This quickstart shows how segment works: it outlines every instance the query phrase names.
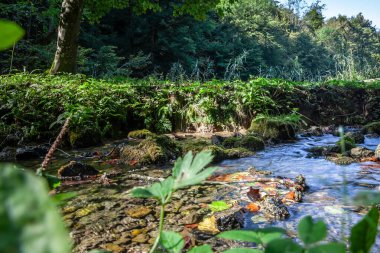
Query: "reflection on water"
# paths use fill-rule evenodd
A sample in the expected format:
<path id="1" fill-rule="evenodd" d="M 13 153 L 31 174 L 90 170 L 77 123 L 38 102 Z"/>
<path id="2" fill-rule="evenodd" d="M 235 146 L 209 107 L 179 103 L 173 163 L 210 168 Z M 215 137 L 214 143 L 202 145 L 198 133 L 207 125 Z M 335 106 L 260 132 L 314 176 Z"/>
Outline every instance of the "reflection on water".
<path id="1" fill-rule="evenodd" d="M 316 218 L 322 218 L 329 226 L 330 239 L 340 239 L 344 228 L 350 227 L 359 220 L 362 216 L 352 211 L 351 202 L 352 198 L 358 191 L 373 188 L 379 189 L 380 183 L 380 169 L 362 169 L 361 166 L 373 164 L 372 162 L 360 163 L 356 163 L 344 166 L 337 165 L 322 158 L 306 158 L 307 153 L 306 149 L 314 146 L 333 145 L 339 138 L 332 135 L 325 135 L 321 137 L 314 137 L 300 138 L 298 142 L 287 144 L 283 144 L 267 148 L 263 151 L 258 153 L 254 156 L 237 160 L 229 160 L 225 161 L 220 164 L 223 168 L 221 172 L 228 173 L 247 170 L 248 167 L 253 166 L 258 169 L 268 170 L 273 172 L 275 176 L 280 176 L 294 178 L 299 174 L 303 174 L 306 178 L 309 189 L 305 194 L 303 202 L 290 207 L 291 218 L 285 221 L 276 221 L 269 225 L 275 226 L 283 227 L 295 232 L 298 221 L 305 215 L 311 215 Z M 374 150 L 380 142 L 380 138 L 366 138 L 363 146 Z M 246 224 L 246 228 L 254 228 L 268 225 L 252 222 L 251 217 L 247 217 Z M 380 248 L 380 235 L 374 248 L 372 252 L 379 252 Z M 344 173 L 347 179 L 347 183 L 344 187 L 343 180 Z M 346 190 L 347 194 L 343 194 Z"/>

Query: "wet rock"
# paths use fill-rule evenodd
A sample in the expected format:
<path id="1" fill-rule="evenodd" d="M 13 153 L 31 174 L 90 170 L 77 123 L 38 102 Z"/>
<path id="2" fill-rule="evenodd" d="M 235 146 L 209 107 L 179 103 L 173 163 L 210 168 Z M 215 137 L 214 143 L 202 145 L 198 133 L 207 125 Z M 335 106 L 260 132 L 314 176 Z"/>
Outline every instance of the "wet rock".
<path id="1" fill-rule="evenodd" d="M 374 156 L 375 153 L 373 151 L 363 147 L 357 147 L 350 150 L 350 156 L 353 158 L 358 159 L 370 157 Z"/>
<path id="2" fill-rule="evenodd" d="M 4 148 L 0 153 L 0 161 L 6 161 L 13 160 L 15 156 L 14 150 L 8 147 Z"/>
<path id="3" fill-rule="evenodd" d="M 100 172 L 93 167 L 89 165 L 74 161 L 70 161 L 70 163 L 61 167 L 58 171 L 57 173 L 59 177 L 70 177 L 83 176 L 98 175 L 99 173 Z"/>
<path id="4" fill-rule="evenodd" d="M 365 137 L 363 133 L 358 131 L 356 132 L 347 132 L 344 136 L 351 139 L 357 144 L 359 144 L 364 143 Z"/>
<path id="5" fill-rule="evenodd" d="M 149 137 L 153 137 L 156 135 L 150 131 L 146 129 L 141 129 L 143 130 L 135 130 L 128 133 L 128 137 L 134 139 L 145 139 Z"/>
<path id="6" fill-rule="evenodd" d="M 375 156 L 379 161 L 380 159 L 380 144 L 379 144 L 376 149 L 375 152 Z"/>
<path id="7" fill-rule="evenodd" d="M 307 157 L 308 158 L 317 158 L 322 156 L 326 153 L 327 149 L 327 147 L 317 146 L 316 147 L 312 147 L 305 150 L 308 152 Z"/>
<path id="8" fill-rule="evenodd" d="M 148 207 L 142 206 L 136 206 L 134 207 L 128 208 L 126 211 L 127 215 L 128 215 L 133 218 L 142 218 L 152 213 L 152 209 Z"/>
<path id="9" fill-rule="evenodd" d="M 45 155 L 48 151 L 48 147 L 42 146 L 32 146 L 28 147 L 18 148 L 16 150 L 15 158 L 18 160 L 25 160 L 36 159 L 41 157 Z"/>
<path id="10" fill-rule="evenodd" d="M 225 231 L 235 229 L 239 229 L 243 227 L 244 223 L 244 216 L 245 212 L 244 208 L 243 208 L 239 206 L 236 206 L 226 210 L 220 212 L 216 212 L 214 215 L 216 219 L 217 228 L 221 231 Z"/>
<path id="11" fill-rule="evenodd" d="M 108 244 L 101 245 L 101 249 L 102 248 L 108 251 L 115 253 L 119 253 L 123 251 L 124 249 L 118 245 L 117 244 L 107 243 Z"/>
<path id="12" fill-rule="evenodd" d="M 296 132 L 297 124 L 291 121 L 292 120 L 287 120 L 287 117 L 275 116 L 269 117 L 271 116 L 265 116 L 267 117 L 257 118 L 252 121 L 249 131 L 258 135 L 265 140 L 281 141 L 286 140 L 294 140 L 296 136 L 295 137 Z"/>
<path id="13" fill-rule="evenodd" d="M 202 218 L 202 216 L 197 213 L 193 212 L 191 212 L 191 213 L 187 215 L 178 221 L 179 226 L 180 225 L 193 224 L 200 222 Z"/>
<path id="14" fill-rule="evenodd" d="M 279 219 L 282 220 L 287 218 L 291 215 L 290 214 L 287 208 L 282 202 L 280 199 L 271 197 L 267 197 L 263 202 L 261 207 L 265 215 L 269 216 L 275 219 Z"/>
<path id="15" fill-rule="evenodd" d="M 214 145 L 218 145 L 216 146 L 222 145 L 223 141 L 227 138 L 217 135 L 212 135 L 211 138 L 211 144 Z"/>
<path id="16" fill-rule="evenodd" d="M 326 157 L 326 159 L 339 165 L 348 165 L 352 163 L 356 162 L 353 158 L 346 156 L 342 156 L 338 155 L 340 156 L 330 156 Z"/>
<path id="17" fill-rule="evenodd" d="M 162 164 L 168 162 L 173 159 L 175 159 L 181 154 L 181 150 L 179 146 L 172 140 L 168 137 L 163 135 L 164 136 L 159 136 L 145 139 L 142 142 L 135 146 L 126 146 L 121 149 L 121 159 L 128 163 L 139 164 L 139 165 L 146 164 Z"/>

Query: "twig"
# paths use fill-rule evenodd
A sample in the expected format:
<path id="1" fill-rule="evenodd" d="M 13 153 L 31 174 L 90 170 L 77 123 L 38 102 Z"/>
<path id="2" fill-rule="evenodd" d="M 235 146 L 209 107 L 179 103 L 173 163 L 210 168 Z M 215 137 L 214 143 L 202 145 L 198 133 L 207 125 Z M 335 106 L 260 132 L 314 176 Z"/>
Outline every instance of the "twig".
<path id="1" fill-rule="evenodd" d="M 64 136 L 68 130 L 69 125 L 70 121 L 70 117 L 68 118 L 67 118 L 59 134 L 55 140 L 53 144 L 50 148 L 43 161 L 41 165 L 41 170 L 44 171 L 48 166 L 55 152 L 62 141 Z"/>
<path id="2" fill-rule="evenodd" d="M 163 178 L 158 178 L 146 176 L 135 174 L 131 174 L 126 176 L 126 179 L 135 179 L 148 181 L 152 181 L 156 182 L 158 181 L 162 181 L 165 179 Z"/>

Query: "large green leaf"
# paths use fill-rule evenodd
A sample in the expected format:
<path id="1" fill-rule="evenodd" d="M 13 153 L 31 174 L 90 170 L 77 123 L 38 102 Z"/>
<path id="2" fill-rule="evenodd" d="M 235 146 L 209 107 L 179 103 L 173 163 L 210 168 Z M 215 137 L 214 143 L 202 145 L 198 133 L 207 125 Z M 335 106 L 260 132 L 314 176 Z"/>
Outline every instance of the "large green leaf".
<path id="1" fill-rule="evenodd" d="M 377 208 L 373 207 L 365 217 L 351 229 L 350 242 L 350 251 L 353 253 L 366 253 L 370 252 L 370 250 L 376 239 L 378 222 L 379 218 L 379 212 Z"/>
<path id="2" fill-rule="evenodd" d="M 265 249 L 265 253 L 301 253 L 303 252 L 303 248 L 292 240 L 287 238 L 281 238 L 273 240 L 272 241 L 268 243 L 267 247 Z"/>
<path id="3" fill-rule="evenodd" d="M 178 233 L 170 231 L 164 231 L 161 233 L 160 242 L 161 244 L 168 252 L 173 253 L 180 253 L 184 246 L 184 241 L 181 235 Z"/>
<path id="4" fill-rule="evenodd" d="M 309 253 L 345 253 L 346 251 L 346 247 L 344 243 L 329 243 L 327 244 L 319 245 L 309 249 L 308 252 Z"/>
<path id="5" fill-rule="evenodd" d="M 196 155 L 193 160 L 193 155 L 191 151 L 186 154 L 184 158 L 179 158 L 176 162 L 173 169 L 174 185 L 175 189 L 185 188 L 189 186 L 195 185 L 200 183 L 209 177 L 217 168 L 213 167 L 205 169 L 204 168 L 211 162 L 213 157 L 210 152 L 201 152 Z"/>
<path id="6" fill-rule="evenodd" d="M 327 228 L 326 224 L 322 221 L 318 221 L 314 223 L 314 222 L 311 216 L 306 216 L 299 222 L 298 226 L 298 230 L 299 238 L 306 244 L 310 244 L 318 242 L 324 239 L 327 235 Z"/>
<path id="7" fill-rule="evenodd" d="M 242 230 L 236 230 L 226 231 L 221 233 L 216 237 L 233 240 L 249 242 L 253 242 L 259 244 L 265 245 L 272 241 L 272 240 L 280 238 L 285 232 L 286 231 L 280 228 L 267 228 L 265 229 L 259 229 L 254 231 Z"/>
<path id="8" fill-rule="evenodd" d="M 15 253 L 26 253 L 30 252 L 47 253 L 67 253 L 71 252 L 70 242 L 69 237 L 64 224 L 52 200 L 48 194 L 48 188 L 45 180 L 30 173 L 9 165 L 2 165 L 0 169 L 0 252 Z"/>
<path id="9" fill-rule="evenodd" d="M 0 51 L 4 50 L 10 47 L 20 39 L 24 36 L 24 31 L 20 26 L 13 22 L 2 20 L 0 20 Z"/>
<path id="10" fill-rule="evenodd" d="M 213 253 L 212 249 L 210 245 L 204 245 L 200 246 L 194 247 L 188 251 L 186 252 L 189 253 Z"/>
<path id="11" fill-rule="evenodd" d="M 161 182 L 157 182 L 153 184 L 149 187 L 143 188 L 136 188 L 132 190 L 132 195 L 133 197 L 142 198 L 156 198 L 161 204 L 165 204 L 168 200 L 168 197 L 172 191 L 173 185 L 173 180 L 172 176 L 167 178 Z"/>

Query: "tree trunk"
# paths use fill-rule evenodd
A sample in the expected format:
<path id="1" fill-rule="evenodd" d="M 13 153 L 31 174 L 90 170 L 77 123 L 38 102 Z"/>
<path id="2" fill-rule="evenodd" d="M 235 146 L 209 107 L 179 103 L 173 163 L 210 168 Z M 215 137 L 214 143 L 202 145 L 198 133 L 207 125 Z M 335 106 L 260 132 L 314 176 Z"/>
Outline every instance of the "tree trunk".
<path id="1" fill-rule="evenodd" d="M 76 72 L 77 55 L 78 47 L 78 42 L 80 27 L 80 23 L 82 15 L 83 10 L 84 0 L 63 0 L 59 26 L 58 28 L 57 47 L 53 64 L 50 70 L 50 74 L 55 74 L 59 72 L 74 73 Z"/>

